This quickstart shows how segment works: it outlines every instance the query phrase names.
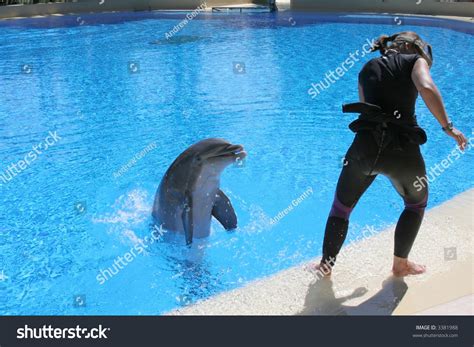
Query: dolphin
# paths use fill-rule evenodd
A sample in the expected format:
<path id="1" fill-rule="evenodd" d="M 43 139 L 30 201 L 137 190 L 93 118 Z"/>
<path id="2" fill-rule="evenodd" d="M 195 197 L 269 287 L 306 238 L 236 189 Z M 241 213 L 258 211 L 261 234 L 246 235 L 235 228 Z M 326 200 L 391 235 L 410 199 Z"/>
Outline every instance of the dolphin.
<path id="1" fill-rule="evenodd" d="M 155 197 L 152 214 L 154 221 L 167 231 L 184 232 L 186 244 L 191 245 L 193 237 L 200 238 L 207 237 L 210 233 L 211 219 L 213 215 L 227 231 L 237 228 L 237 217 L 230 200 L 220 188 L 220 175 L 226 167 L 245 158 L 247 154 L 242 145 L 234 145 L 223 139 L 215 138 L 209 138 L 193 144 L 178 156 L 165 173 L 157 190 Z"/>

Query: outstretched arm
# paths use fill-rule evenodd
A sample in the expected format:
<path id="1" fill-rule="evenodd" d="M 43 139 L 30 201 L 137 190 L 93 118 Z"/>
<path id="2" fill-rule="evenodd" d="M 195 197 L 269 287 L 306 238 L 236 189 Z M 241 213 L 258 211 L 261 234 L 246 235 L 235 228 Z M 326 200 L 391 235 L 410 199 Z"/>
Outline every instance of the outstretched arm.
<path id="1" fill-rule="evenodd" d="M 413 68 L 411 77 L 417 89 L 431 113 L 434 115 L 443 128 L 447 128 L 449 121 L 441 95 L 431 76 L 429 69 L 429 66 L 425 59 L 417 59 Z M 461 149 L 465 149 L 467 141 L 463 133 L 455 128 L 446 131 L 447 134 L 455 139 Z"/>

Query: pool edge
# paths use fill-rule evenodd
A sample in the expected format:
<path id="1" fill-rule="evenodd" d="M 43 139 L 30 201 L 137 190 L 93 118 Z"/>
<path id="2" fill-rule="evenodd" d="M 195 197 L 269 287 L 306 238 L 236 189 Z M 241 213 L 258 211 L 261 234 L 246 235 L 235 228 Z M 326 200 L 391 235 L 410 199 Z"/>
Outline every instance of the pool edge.
<path id="1" fill-rule="evenodd" d="M 473 253 L 471 232 L 472 228 L 472 210 L 474 198 L 473 188 L 428 211 L 411 254 L 411 259 L 427 265 L 428 269 L 426 274 L 394 281 L 390 273 L 394 226 L 388 228 L 378 234 L 357 243 L 355 248 L 351 246 L 349 256 L 339 260 L 331 280 L 315 281 L 315 276 L 305 269 L 304 263 L 265 278 L 253 281 L 243 287 L 219 294 L 190 306 L 170 311 L 166 315 L 276 315 L 321 314 L 400 314 L 404 315 L 413 314 L 450 302 L 473 293 L 472 280 L 472 265 Z M 455 273 L 464 278 L 452 286 L 452 282 L 447 282 L 441 289 L 441 294 L 427 299 L 427 294 L 434 283 L 442 283 L 441 279 Z M 455 259 L 450 259 L 446 249 L 455 251 Z M 396 290 L 407 287 L 403 295 Z M 348 297 L 342 306 L 340 297 Z M 311 264 L 319 259 L 315 257 Z"/>

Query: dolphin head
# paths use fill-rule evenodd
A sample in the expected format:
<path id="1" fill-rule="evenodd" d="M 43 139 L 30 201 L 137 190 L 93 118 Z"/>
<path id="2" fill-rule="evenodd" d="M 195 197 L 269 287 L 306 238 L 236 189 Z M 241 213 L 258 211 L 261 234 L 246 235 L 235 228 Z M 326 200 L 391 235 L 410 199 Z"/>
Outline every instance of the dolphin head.
<path id="1" fill-rule="evenodd" d="M 184 182 L 194 182 L 189 184 L 194 185 L 196 181 L 196 177 L 203 177 L 212 178 L 219 180 L 221 172 L 228 166 L 245 158 L 247 154 L 242 145 L 234 145 L 225 140 L 217 138 L 209 138 L 193 144 L 180 154 L 168 169 L 163 179 L 168 186 L 172 186 L 179 191 L 185 186 Z"/>
<path id="2" fill-rule="evenodd" d="M 208 166 L 214 170 L 217 174 L 224 170 L 228 166 L 236 162 L 245 158 L 247 154 L 242 145 L 232 144 L 223 139 L 215 138 L 211 138 L 200 141 L 189 148 L 194 154 L 193 159 L 198 166 Z"/>

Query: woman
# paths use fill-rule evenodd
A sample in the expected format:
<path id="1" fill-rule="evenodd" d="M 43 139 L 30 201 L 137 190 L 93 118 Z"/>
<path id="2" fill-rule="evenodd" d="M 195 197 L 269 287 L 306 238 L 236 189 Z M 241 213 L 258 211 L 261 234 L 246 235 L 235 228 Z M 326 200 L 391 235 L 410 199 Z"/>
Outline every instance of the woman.
<path id="1" fill-rule="evenodd" d="M 379 173 L 387 176 L 404 201 L 405 207 L 398 221 L 395 231 L 394 257 L 392 270 L 395 276 L 417 275 L 425 272 L 425 267 L 408 261 L 408 256 L 422 221 L 428 197 L 427 185 L 414 185 L 418 178 L 426 175 L 424 162 L 419 146 L 426 141 L 426 133 L 417 125 L 415 113 L 415 104 L 418 92 L 447 135 L 455 139 L 462 150 L 466 147 L 466 138 L 448 119 L 441 96 L 430 74 L 432 59 L 431 46 L 427 44 L 414 32 L 402 32 L 389 36 L 381 36 L 371 51 L 381 51 L 381 57 L 370 60 L 362 69 L 359 75 L 359 94 L 360 102 L 343 106 L 343 111 L 360 113 L 359 118 L 348 126 L 357 134 L 345 157 L 344 166 L 340 175 L 334 200 L 326 226 L 321 263 L 315 267 L 326 275 L 330 275 L 332 267 L 346 237 L 350 214 L 360 198 Z"/>

